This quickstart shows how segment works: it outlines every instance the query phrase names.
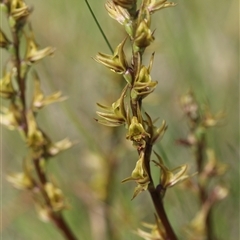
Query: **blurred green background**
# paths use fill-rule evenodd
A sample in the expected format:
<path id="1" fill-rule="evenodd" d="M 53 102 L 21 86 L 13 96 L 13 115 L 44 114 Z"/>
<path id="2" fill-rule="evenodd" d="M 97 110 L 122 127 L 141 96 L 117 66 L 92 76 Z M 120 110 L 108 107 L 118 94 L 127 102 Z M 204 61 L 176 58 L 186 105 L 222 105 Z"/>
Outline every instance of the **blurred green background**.
<path id="1" fill-rule="evenodd" d="M 132 232 L 140 227 L 142 222 L 154 222 L 154 210 L 148 193 L 144 192 L 131 202 L 135 183 L 120 184 L 121 180 L 130 175 L 137 157 L 136 152 L 125 139 L 125 131 L 123 127 L 114 138 L 112 130 L 98 124 L 94 121 L 97 102 L 109 104 L 117 99 L 120 92 L 119 87 L 120 79 L 92 59 L 98 52 L 110 53 L 84 2 L 75 0 L 64 1 L 49 0 L 47 1 L 26 1 L 35 8 L 30 18 L 37 42 L 43 47 L 48 46 L 57 47 L 54 56 L 43 60 L 35 66 L 42 82 L 42 87 L 46 94 L 59 90 L 69 98 L 65 102 L 54 104 L 41 111 L 38 118 L 40 126 L 56 141 L 67 137 L 76 142 L 75 146 L 50 161 L 48 168 L 49 176 L 53 174 L 71 206 L 64 214 L 80 240 L 107 240 L 108 225 L 112 228 L 116 239 L 135 240 L 141 239 Z M 186 137 L 187 125 L 179 105 L 179 97 L 189 89 L 193 90 L 201 103 L 209 103 L 213 112 L 224 110 L 227 114 L 223 125 L 209 132 L 209 146 L 215 149 L 218 158 L 230 167 L 222 182 L 229 190 L 229 196 L 214 207 L 214 229 L 220 240 L 239 238 L 239 111 L 238 59 L 239 55 L 238 36 L 238 2 L 233 0 L 206 1 L 176 0 L 177 7 L 162 10 L 153 15 L 152 29 L 156 29 L 154 42 L 146 51 L 144 60 L 147 65 L 151 54 L 156 51 L 152 74 L 152 78 L 158 81 L 157 89 L 144 103 L 144 107 L 153 118 L 159 117 L 166 120 L 169 127 L 162 141 L 154 149 L 160 153 L 164 151 L 170 168 L 188 162 L 190 171 L 194 172 L 192 151 L 176 145 L 175 140 L 181 137 Z M 25 147 L 17 132 L 13 132 L 1 127 L 2 205 L 1 232 L 3 240 L 43 240 L 62 239 L 61 234 L 51 225 L 42 222 L 38 219 L 30 193 L 14 189 L 6 180 L 6 174 L 21 171 L 21 162 L 26 153 Z M 166 208 L 170 219 L 180 238 L 184 239 L 183 228 L 194 216 L 198 208 L 195 196 L 189 191 L 184 190 L 179 186 L 169 190 L 165 199 Z M 122 27 L 115 21 L 109 17 L 104 7 L 105 1 L 89 1 L 99 22 L 114 48 L 122 41 L 125 35 Z M 103 200 L 109 187 L 108 200 Z M 3 62 L 6 56 L 2 54 Z M 108 175 L 108 169 L 113 174 Z M 3 22 L 5 16 L 1 16 Z"/>

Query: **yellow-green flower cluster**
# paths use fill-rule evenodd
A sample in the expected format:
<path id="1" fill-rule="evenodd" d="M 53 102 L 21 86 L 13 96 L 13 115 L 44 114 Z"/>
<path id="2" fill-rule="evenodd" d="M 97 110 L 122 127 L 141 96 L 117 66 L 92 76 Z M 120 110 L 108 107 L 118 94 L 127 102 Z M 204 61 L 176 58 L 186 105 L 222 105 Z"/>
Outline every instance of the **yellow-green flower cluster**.
<path id="1" fill-rule="evenodd" d="M 139 157 L 133 170 L 131 176 L 123 180 L 123 182 L 132 180 L 137 182 L 137 186 L 134 191 L 133 198 L 143 191 L 148 189 L 149 183 L 151 182 L 150 159 L 152 145 L 162 138 L 167 128 L 165 120 L 159 128 L 154 125 L 156 121 L 152 121 L 151 117 L 146 112 L 143 117 L 142 110 L 142 102 L 147 96 L 153 92 L 157 85 L 157 81 L 153 81 L 151 75 L 151 71 L 154 59 L 154 53 L 152 54 L 149 65 L 145 66 L 142 62 L 143 54 L 145 50 L 154 40 L 154 31 L 151 30 L 151 14 L 163 8 L 176 5 L 167 1 L 143 0 L 139 5 L 139 9 L 137 9 L 137 0 L 108 0 L 105 5 L 107 11 L 109 16 L 125 27 L 126 32 L 128 36 L 118 45 L 112 55 L 102 53 L 98 53 L 94 59 L 116 73 L 121 75 L 126 82 L 126 84 L 121 94 L 120 98 L 109 106 L 98 104 L 102 111 L 96 111 L 99 117 L 98 122 L 104 125 L 114 127 L 125 125 L 127 132 L 126 138 L 132 142 L 133 146 L 137 149 Z M 171 171 L 166 168 L 163 162 L 157 164 L 161 169 L 162 172 L 160 181 L 164 188 L 171 186 L 183 179 L 188 178 L 184 174 L 186 170 L 186 166 L 182 166 Z M 132 57 L 128 60 L 124 51 L 124 45 L 130 42 L 132 53 Z M 178 173 L 173 173 L 178 170 Z"/>

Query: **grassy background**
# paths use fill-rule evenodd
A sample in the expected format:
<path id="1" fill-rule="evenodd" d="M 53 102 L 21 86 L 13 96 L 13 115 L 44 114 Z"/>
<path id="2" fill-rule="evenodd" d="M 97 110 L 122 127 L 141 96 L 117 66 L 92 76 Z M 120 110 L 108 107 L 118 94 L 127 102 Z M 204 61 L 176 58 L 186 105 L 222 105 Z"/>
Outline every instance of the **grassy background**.
<path id="1" fill-rule="evenodd" d="M 106 240 L 106 210 L 110 211 L 115 233 L 121 240 L 140 239 L 132 231 L 137 229 L 142 221 L 154 222 L 152 203 L 147 192 L 140 194 L 134 201 L 130 201 L 135 186 L 134 183 L 120 184 L 122 179 L 129 176 L 135 164 L 136 153 L 126 141 L 124 129 L 119 133 L 122 139 L 119 143 L 114 145 L 112 130 L 95 123 L 96 102 L 109 103 L 115 100 L 119 93 L 120 79 L 92 59 L 98 51 L 110 53 L 86 6 L 84 1 L 71 0 L 67 1 L 47 0 L 49 1 L 26 1 L 35 8 L 31 20 L 37 41 L 43 47 L 51 45 L 57 48 L 54 58 L 47 58 L 35 66 L 42 81 L 42 87 L 47 94 L 60 89 L 68 97 L 67 101 L 47 107 L 39 115 L 39 125 L 56 141 L 66 137 L 78 142 L 74 147 L 49 161 L 49 174 L 55 176 L 71 207 L 65 214 L 68 221 L 81 240 Z M 186 163 L 193 167 L 193 158 L 189 150 L 176 146 L 175 140 L 186 135 L 187 127 L 178 103 L 179 96 L 189 89 L 193 89 L 199 101 L 203 103 L 209 102 L 214 113 L 224 108 L 227 116 L 223 126 L 209 132 L 209 145 L 216 150 L 218 158 L 229 166 L 229 170 L 222 181 L 230 190 L 228 198 L 216 205 L 214 212 L 215 230 L 220 239 L 239 239 L 239 134 L 238 129 L 239 117 L 238 106 L 239 102 L 238 71 L 238 17 L 237 2 L 233 0 L 176 1 L 178 6 L 163 10 L 153 15 L 152 28 L 156 28 L 155 41 L 147 50 L 144 59 L 147 65 L 152 52 L 156 51 L 152 74 L 153 79 L 159 82 L 157 89 L 144 103 L 144 107 L 151 116 L 166 120 L 169 128 L 162 142 L 154 148 L 161 152 L 163 148 L 171 167 Z M 25 147 L 17 133 L 1 128 L 2 196 L 2 225 L 1 232 L 3 240 L 40 240 L 61 239 L 60 235 L 51 224 L 42 223 L 37 217 L 30 194 L 13 189 L 5 179 L 6 174 L 20 171 L 22 160 L 26 152 Z M 194 215 L 198 209 L 195 197 L 190 192 L 182 190 L 180 186 L 169 190 L 165 202 L 169 217 L 181 239 L 184 239 L 182 228 Z M 108 16 L 104 8 L 104 1 L 95 1 L 91 0 L 90 4 L 114 49 L 125 36 L 123 29 Z M 106 176 L 109 165 L 108 161 L 113 154 L 116 164 L 111 193 L 112 199 L 109 203 L 104 200 L 106 185 Z M 4 54 L 1 60 L 5 60 Z"/>

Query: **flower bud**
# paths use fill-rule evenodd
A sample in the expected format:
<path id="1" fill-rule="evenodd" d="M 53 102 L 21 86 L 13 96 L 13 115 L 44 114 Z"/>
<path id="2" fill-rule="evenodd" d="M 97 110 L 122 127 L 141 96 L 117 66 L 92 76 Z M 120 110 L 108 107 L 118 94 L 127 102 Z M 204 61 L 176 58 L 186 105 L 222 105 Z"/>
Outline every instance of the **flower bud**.
<path id="1" fill-rule="evenodd" d="M 176 4 L 172 2 L 167 2 L 167 0 L 162 0 L 158 1 L 154 0 L 150 0 L 150 3 L 148 5 L 148 9 L 150 13 L 154 13 L 154 12 L 164 8 L 175 6 L 176 6 Z"/>
<path id="2" fill-rule="evenodd" d="M 21 114 L 19 109 L 15 104 L 11 104 L 8 108 L 2 106 L 1 111 L 2 113 L 0 115 L 0 123 L 4 125 L 11 130 L 17 129 L 21 127 Z"/>
<path id="3" fill-rule="evenodd" d="M 44 96 L 44 95 L 40 87 L 40 81 L 37 75 L 38 74 L 35 74 L 34 83 L 34 90 L 32 103 L 32 107 L 33 111 L 39 110 L 39 109 L 43 108 L 43 107 L 56 102 L 64 101 L 66 98 L 67 97 L 63 97 L 61 92 L 60 91 L 52 94 L 48 96 Z"/>
<path id="4" fill-rule="evenodd" d="M 49 182 L 45 184 L 44 188 L 50 200 L 51 205 L 54 211 L 59 211 L 65 208 L 66 206 L 64 202 L 64 197 L 62 192 L 61 189 L 58 188 L 53 185 L 53 184 Z"/>
<path id="5" fill-rule="evenodd" d="M 26 174 L 24 173 L 14 173 L 16 174 L 12 174 L 7 176 L 7 180 L 16 188 L 22 190 L 31 189 L 34 185 L 31 178 Z"/>
<path id="6" fill-rule="evenodd" d="M 140 48 L 141 49 L 144 49 L 151 44 L 154 40 L 153 32 L 150 29 L 147 23 L 144 20 L 138 25 L 135 36 L 134 41 L 133 47 L 135 52 L 138 52 Z"/>
<path id="7" fill-rule="evenodd" d="M 116 127 L 126 123 L 128 123 L 128 119 L 127 112 L 125 108 L 124 99 L 126 92 L 128 88 L 128 85 L 126 85 L 126 86 L 123 90 L 121 95 L 120 98 L 109 107 L 98 103 L 97 104 L 100 108 L 104 109 L 105 112 L 99 112 L 97 111 L 98 116 L 102 117 L 100 118 L 102 119 L 97 119 L 98 122 L 104 125 L 112 127 Z"/>
<path id="8" fill-rule="evenodd" d="M 0 29 L 0 46 L 1 48 L 5 48 L 8 49 L 8 47 L 11 43 L 11 42 L 6 36 L 4 32 Z"/>
<path id="9" fill-rule="evenodd" d="M 12 81 L 12 73 L 10 72 L 6 72 L 4 76 L 0 81 L 0 95 L 1 97 L 9 99 L 10 98 L 16 94 L 16 93 L 13 86 Z"/>
<path id="10" fill-rule="evenodd" d="M 28 162 L 29 158 L 28 160 L 27 158 L 23 160 L 23 172 L 11 174 L 7 176 L 7 180 L 11 183 L 12 183 L 15 188 L 22 190 L 28 190 L 33 189 L 35 185 L 34 180 L 32 176 L 31 167 L 30 163 Z"/>
<path id="11" fill-rule="evenodd" d="M 157 84 L 157 81 L 152 81 L 152 79 L 150 73 L 152 66 L 154 55 L 153 53 L 148 67 L 145 66 L 138 66 L 136 75 L 133 88 L 132 87 L 131 97 L 135 100 L 137 100 L 139 98 L 143 99 L 144 98 L 150 94 L 152 92 L 153 92 Z M 140 65 L 140 54 L 138 54 L 138 64 Z"/>
<path id="12" fill-rule="evenodd" d="M 150 180 L 147 172 L 146 171 L 144 164 L 144 153 L 142 150 L 139 157 L 139 159 L 136 163 L 136 165 L 133 171 L 132 172 L 131 177 L 125 178 L 127 179 L 122 180 L 122 183 L 129 181 L 136 181 L 138 185 L 137 186 L 134 191 L 134 193 L 132 199 L 133 199 L 141 192 L 147 190 L 148 186 L 148 185 L 150 182 Z"/>
<path id="13" fill-rule="evenodd" d="M 112 71 L 118 74 L 123 74 L 128 70 L 128 66 L 125 54 L 123 50 L 123 48 L 127 38 L 125 38 L 117 47 L 113 55 L 111 55 L 100 53 L 94 58 L 94 60 L 100 63 L 101 63 L 107 67 Z"/>
<path id="14" fill-rule="evenodd" d="M 135 146 L 139 149 L 144 148 L 146 143 L 145 144 L 145 139 L 146 137 L 150 137 L 150 134 L 146 132 L 142 124 L 138 121 L 137 117 L 133 116 L 135 117 L 132 117 L 131 123 L 128 129 L 128 133 L 126 138 L 131 140 L 132 141 L 134 146 Z"/>
<path id="15" fill-rule="evenodd" d="M 113 1 L 115 4 L 127 9 L 132 9 L 136 7 L 136 4 L 137 0 L 113 0 Z"/>
<path id="16" fill-rule="evenodd" d="M 43 146 L 45 146 L 47 144 L 47 140 L 44 135 L 42 131 L 38 128 L 33 112 L 29 110 L 29 111 L 27 114 L 28 129 L 27 138 L 27 143 L 29 146 L 29 147 L 33 148 L 33 149 L 36 154 L 40 151 L 40 152 L 43 151 Z"/>
<path id="17" fill-rule="evenodd" d="M 161 168 L 161 172 L 160 183 L 164 190 L 175 185 L 178 183 L 179 183 L 190 177 L 190 176 L 185 174 L 185 173 L 187 169 L 187 165 L 182 165 L 172 170 L 169 170 L 165 165 L 161 157 L 155 152 L 154 152 L 157 157 L 159 161 L 160 162 L 157 162 L 153 160 L 154 163 Z"/>
<path id="18" fill-rule="evenodd" d="M 23 0 L 11 0 L 8 8 L 9 12 L 9 23 L 10 27 L 18 30 L 25 25 L 27 18 L 30 14 L 31 10 L 30 9 Z"/>

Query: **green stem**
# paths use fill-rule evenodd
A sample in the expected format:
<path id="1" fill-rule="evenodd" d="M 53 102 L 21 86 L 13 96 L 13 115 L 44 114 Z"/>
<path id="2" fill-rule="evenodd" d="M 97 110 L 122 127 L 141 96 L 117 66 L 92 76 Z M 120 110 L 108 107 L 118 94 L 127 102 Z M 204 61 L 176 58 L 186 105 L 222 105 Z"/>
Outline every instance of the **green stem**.
<path id="1" fill-rule="evenodd" d="M 102 35 L 112 54 L 114 53 L 113 48 L 112 48 L 110 43 L 104 32 L 99 23 L 93 11 L 92 10 L 90 5 L 87 0 L 85 0 L 85 1 L 90 12 L 96 24 Z"/>

